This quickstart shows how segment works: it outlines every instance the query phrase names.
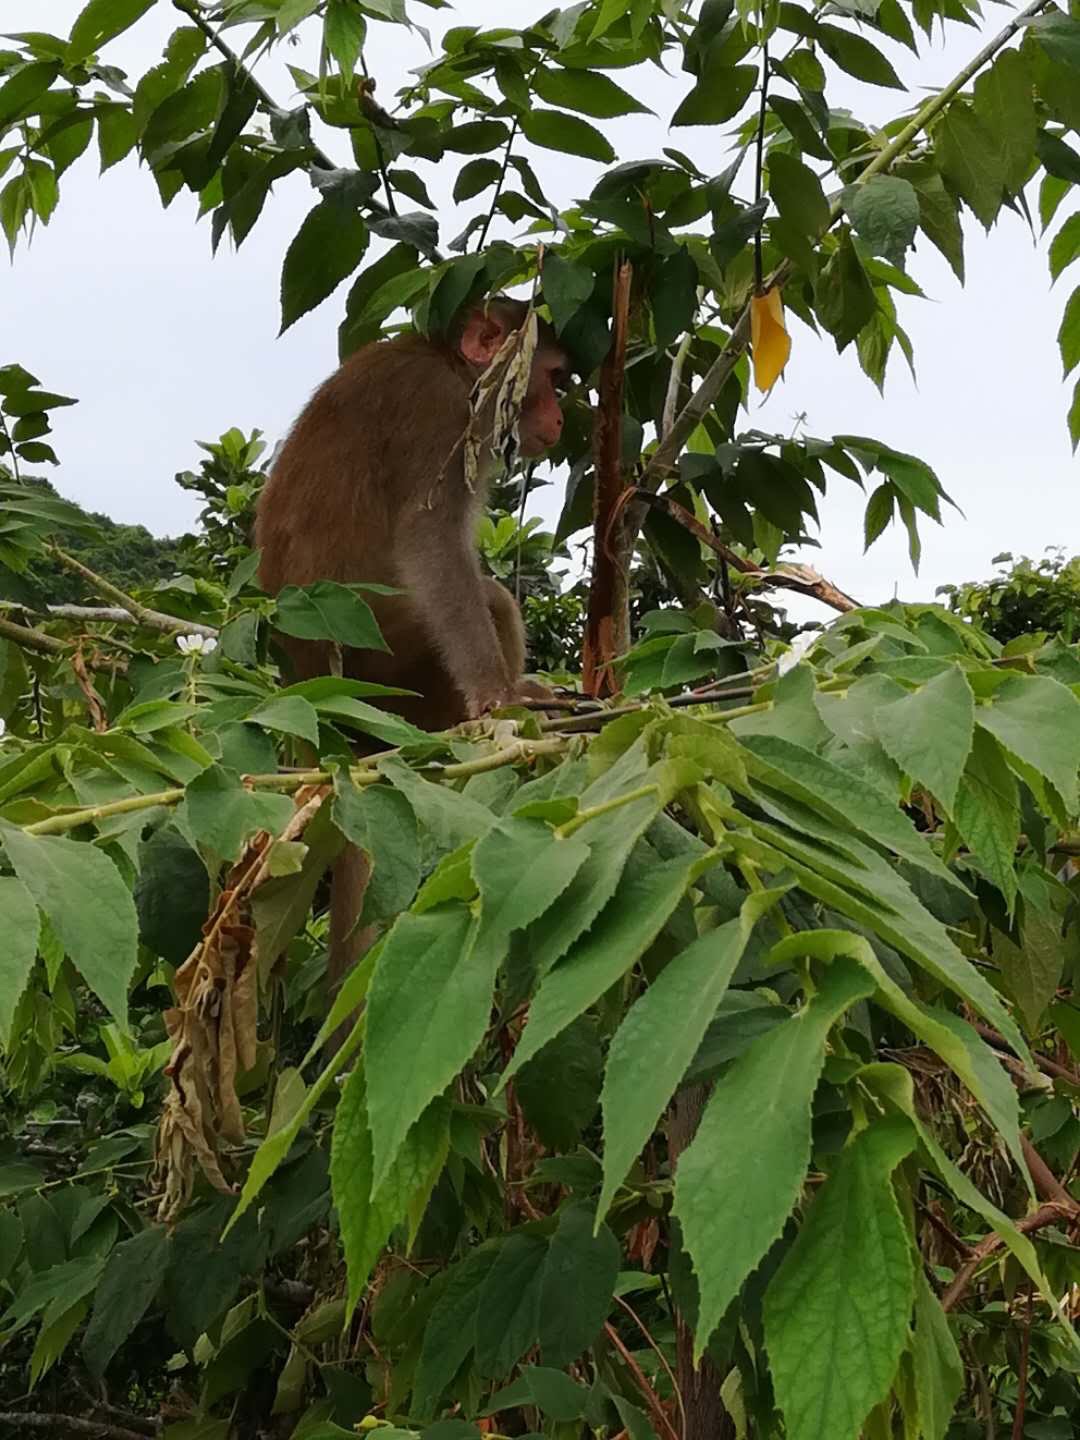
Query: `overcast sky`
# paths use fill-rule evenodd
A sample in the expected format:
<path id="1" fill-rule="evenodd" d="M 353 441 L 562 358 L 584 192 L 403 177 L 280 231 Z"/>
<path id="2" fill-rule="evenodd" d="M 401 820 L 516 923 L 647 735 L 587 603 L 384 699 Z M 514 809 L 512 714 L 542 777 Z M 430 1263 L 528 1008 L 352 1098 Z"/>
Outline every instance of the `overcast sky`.
<path id="1" fill-rule="evenodd" d="M 60 205 L 50 224 L 0 272 L 0 363 L 22 362 L 49 388 L 79 397 L 80 405 L 56 413 L 57 485 L 68 498 L 164 535 L 189 527 L 197 507 L 173 481 L 174 472 L 198 465 L 197 440 L 213 439 L 231 424 L 278 439 L 313 388 L 336 364 L 336 332 L 348 285 L 278 339 L 278 286 L 282 256 L 316 196 L 300 175 L 281 181 L 241 252 L 210 253 L 208 223 L 195 224 L 195 202 L 185 191 L 163 212 L 152 177 L 130 158 L 100 178 L 93 146 L 63 179 Z M 903 530 L 893 526 L 864 557 L 861 540 L 865 496 L 837 478 L 821 508 L 821 546 L 804 557 L 862 602 L 932 597 L 937 584 L 988 575 L 998 550 L 1040 556 L 1053 543 L 1080 550 L 1080 469 L 1070 450 L 1066 422 L 1069 401 L 1055 338 L 1070 287 L 1068 274 L 1050 291 L 1044 240 L 1036 245 L 1019 217 L 1005 213 L 988 238 L 971 222 L 966 227 L 968 281 L 962 290 L 936 251 L 923 242 L 908 265 L 929 299 L 898 298 L 900 317 L 915 346 L 918 389 L 899 355 L 891 362 L 884 398 L 861 373 L 853 346 L 842 356 L 793 320 L 794 346 L 786 377 L 763 407 L 756 398 L 743 424 L 787 431 L 800 413 L 814 435 L 851 432 L 871 435 L 924 458 L 965 513 L 946 512 L 945 528 L 925 524 L 922 573 L 912 576 Z M 623 160 L 651 156 L 673 143 L 713 174 L 726 164 L 727 144 L 715 130 L 666 128 L 689 80 L 673 65 L 670 76 L 649 66 L 615 76 L 657 113 L 600 123 Z M 975 30 L 952 26 L 947 45 L 923 43 L 921 57 L 886 43 L 895 67 L 915 92 L 941 87 L 983 43 Z M 398 27 L 372 23 L 366 54 L 386 105 L 408 70 L 428 58 L 423 39 Z M 134 80 L 160 58 L 162 44 L 181 17 L 162 2 L 106 51 Z M 1 0 L 5 30 L 42 29 L 65 35 L 82 5 L 75 0 Z M 829 99 L 866 119 L 883 122 L 906 102 L 903 94 L 863 85 L 833 71 Z M 596 166 L 539 150 L 531 156 L 551 198 L 562 204 L 588 192 Z M 449 25 L 506 23 L 506 0 L 460 0 L 454 9 L 410 8 L 437 40 Z M 258 75 L 282 104 L 295 103 L 285 61 L 316 67 L 310 40 L 262 61 Z M 332 155 L 348 164 L 348 146 L 341 132 L 324 131 L 319 138 Z M 437 167 L 421 166 L 433 197 L 442 202 L 454 176 L 440 184 Z M 461 226 L 449 203 L 439 217 L 444 245 Z M 553 521 L 562 497 L 543 491 L 540 512 Z M 523 18 L 544 13 L 544 3 L 517 0 Z M 825 613 L 812 601 L 791 607 L 804 617 Z M 993 7 L 986 36 L 1002 24 L 1006 11 Z"/>

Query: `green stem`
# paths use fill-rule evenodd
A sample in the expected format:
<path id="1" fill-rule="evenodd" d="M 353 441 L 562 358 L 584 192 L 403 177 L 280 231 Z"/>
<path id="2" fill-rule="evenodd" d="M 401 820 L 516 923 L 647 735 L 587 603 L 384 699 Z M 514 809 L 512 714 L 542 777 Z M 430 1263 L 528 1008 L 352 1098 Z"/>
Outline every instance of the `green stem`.
<path id="1" fill-rule="evenodd" d="M 597 805 L 578 812 L 572 819 L 557 827 L 555 833 L 561 838 L 567 838 L 593 819 L 621 808 L 637 800 L 657 793 L 657 787 L 653 784 L 646 784 Z"/>

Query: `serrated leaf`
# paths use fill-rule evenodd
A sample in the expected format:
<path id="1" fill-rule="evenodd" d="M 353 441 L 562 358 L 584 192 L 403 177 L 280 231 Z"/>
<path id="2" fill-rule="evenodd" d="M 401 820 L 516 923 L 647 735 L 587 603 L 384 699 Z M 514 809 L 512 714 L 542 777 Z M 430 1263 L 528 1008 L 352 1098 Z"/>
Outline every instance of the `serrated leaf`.
<path id="1" fill-rule="evenodd" d="M 776 889 L 754 893 L 742 906 L 739 917 L 700 937 L 673 959 L 627 1013 L 611 1041 L 601 1099 L 604 1121 L 604 1182 L 597 1208 L 598 1218 L 606 1214 L 615 1193 L 646 1143 L 700 1046 L 758 919 L 785 893 Z"/>
<path id="2" fill-rule="evenodd" d="M 532 84 L 536 94 L 548 104 L 601 118 L 610 118 L 632 113 L 650 113 L 647 107 L 604 74 L 594 70 L 566 69 L 559 67 L 540 67 L 533 76 Z"/>
<path id="3" fill-rule="evenodd" d="M 988 231 L 998 214 L 1004 195 L 1004 159 L 971 107 L 954 101 L 947 109 L 936 134 L 937 148 L 944 174 Z"/>
<path id="4" fill-rule="evenodd" d="M 812 1204 L 801 1231 L 770 1284 L 764 1300 L 765 1336 L 777 1399 L 790 1440 L 817 1440 L 825 1434 L 838 1440 L 855 1440 L 869 1411 L 887 1395 L 905 1344 L 914 1294 L 914 1266 L 906 1226 L 892 1188 L 891 1173 L 915 1145 L 915 1132 L 903 1116 L 879 1120 L 860 1133 L 841 1153 L 830 1176 Z"/>
<path id="5" fill-rule="evenodd" d="M 1047 779 L 1058 793 L 1070 813 L 1075 813 L 1080 799 L 1078 792 L 1078 756 L 1080 752 L 1080 702 L 1069 689 L 1050 677 L 1013 674 L 996 690 L 991 705 L 978 707 L 976 722 L 996 737 L 1006 749 Z"/>
<path id="6" fill-rule="evenodd" d="M 82 1343 L 82 1353 L 92 1375 L 100 1380 L 113 1357 L 143 1317 L 162 1284 L 169 1245 L 169 1233 L 163 1225 L 152 1224 L 132 1238 L 116 1246 L 109 1256 L 105 1270 L 95 1294 L 93 1312 Z"/>
<path id="7" fill-rule="evenodd" d="M 325 300 L 358 265 L 368 245 L 368 228 L 359 212 L 330 200 L 323 200 L 310 211 L 290 245 L 284 260 L 281 279 L 281 334 L 296 321 Z"/>
<path id="8" fill-rule="evenodd" d="M 294 814 L 293 803 L 289 796 L 249 790 L 241 784 L 238 776 L 217 763 L 202 771 L 187 787 L 181 812 L 195 841 L 223 859 L 233 861 L 238 860 L 248 838 L 261 831 L 279 835 Z"/>
<path id="9" fill-rule="evenodd" d="M 568 259 L 553 250 L 545 252 L 542 273 L 543 299 L 550 309 L 556 333 L 561 334 L 564 328 L 592 295 L 595 284 L 595 275 L 591 268 L 578 261 Z"/>
<path id="10" fill-rule="evenodd" d="M 1000 53 L 992 66 L 978 77 L 974 86 L 974 105 L 975 115 L 998 150 L 1005 187 L 1012 194 L 1017 193 L 1028 178 L 1035 151 L 1036 116 L 1031 76 L 1022 54 L 1014 49 Z"/>
<path id="11" fill-rule="evenodd" d="M 964 1365 L 940 1302 L 930 1288 L 921 1267 L 917 1267 L 915 1282 L 915 1318 L 912 1352 L 920 1434 L 926 1440 L 945 1440 L 957 1402 L 964 1389 L 965 1379 Z"/>
<path id="12" fill-rule="evenodd" d="M 1062 357 L 1064 375 L 1068 376 L 1080 361 L 1080 287 L 1077 287 L 1068 301 L 1058 335 L 1058 342 Z"/>
<path id="13" fill-rule="evenodd" d="M 545 976 L 530 1008 L 529 1017 L 514 1054 L 500 1081 L 500 1087 L 531 1057 L 590 1006 L 631 967 L 655 938 L 704 863 L 696 856 L 678 858 L 624 876 L 610 901 L 588 932 L 571 950 L 557 967 Z"/>
<path id="14" fill-rule="evenodd" d="M 505 951 L 504 940 L 474 920 L 468 907 L 456 901 L 421 915 L 406 913 L 398 918 L 382 949 L 370 987 L 365 1051 L 369 1121 L 372 1139 L 374 1191 L 382 1185 L 410 1129 L 434 1098 L 439 1097 L 474 1053 L 487 1028 L 496 971 Z"/>
<path id="15" fill-rule="evenodd" d="M 449 1111 L 442 1101 L 430 1106 L 410 1130 L 406 1140 L 380 1188 L 373 1190 L 372 1150 L 367 1111 L 364 1065 L 359 1060 L 348 1077 L 335 1114 L 331 1151 L 331 1180 L 348 1274 L 348 1294 L 343 1322 L 348 1323 L 377 1259 L 395 1226 L 404 1220 L 418 1197 L 425 1203 L 442 1167 L 449 1147 Z"/>
<path id="16" fill-rule="evenodd" d="M 883 708 L 876 716 L 875 732 L 884 749 L 910 778 L 928 790 L 951 816 L 954 811 L 961 778 L 971 750 L 974 731 L 974 698 L 969 683 L 959 666 L 954 665 L 913 693 Z"/>
<path id="17" fill-rule="evenodd" d="M 351 648 L 387 650 L 387 646 L 370 607 L 353 588 L 331 581 L 319 581 L 306 586 L 285 586 L 277 597 L 276 625 L 286 634 L 302 639 L 326 639 Z"/>
<path id="18" fill-rule="evenodd" d="M 546 149 L 580 156 L 607 164 L 616 160 L 615 152 L 607 138 L 595 127 L 576 116 L 553 110 L 532 110 L 521 116 L 521 130 L 530 142 Z"/>
<path id="19" fill-rule="evenodd" d="M 39 928 L 38 909 L 30 892 L 20 879 L 13 876 L 0 876 L 0 932 L 6 937 L 0 952 L 0 1045 L 10 1052 L 12 1037 L 12 1023 L 19 1002 L 34 967 L 37 951 Z"/>
<path id="20" fill-rule="evenodd" d="M 361 924 L 367 924 L 396 915 L 405 909 L 413 899 L 420 881 L 420 851 L 415 814 L 404 795 L 389 786 L 379 785 L 356 788 L 343 769 L 336 774 L 332 818 L 345 837 L 368 854 L 372 869 L 365 894 Z"/>
<path id="21" fill-rule="evenodd" d="M 245 717 L 248 722 L 276 732 L 297 736 L 317 747 L 319 742 L 318 714 L 310 702 L 298 696 L 277 696 L 259 706 Z"/>
<path id="22" fill-rule="evenodd" d="M 472 852 L 471 869 L 481 896 L 483 926 L 493 935 L 507 935 L 540 919 L 561 896 L 590 855 L 588 844 L 576 836 L 562 837 L 540 820 L 511 816 L 498 821 L 477 844 Z"/>
<path id="23" fill-rule="evenodd" d="M 1080 211 L 1068 219 L 1051 243 L 1049 250 L 1049 266 L 1052 279 L 1056 280 L 1064 269 L 1080 255 Z"/>
<path id="24" fill-rule="evenodd" d="M 719 1080 L 705 1110 L 696 1135 L 678 1161 L 674 1206 L 698 1282 L 700 1300 L 694 1352 L 700 1355 L 738 1289 L 778 1237 L 802 1187 L 810 1154 L 812 1098 L 824 1063 L 824 1043 L 830 1027 L 856 1001 L 872 993 L 873 983 L 857 963 L 840 959 L 830 966 L 816 995 L 798 1014 L 757 1040 Z"/>
<path id="25" fill-rule="evenodd" d="M 972 749 L 958 791 L 952 817 L 961 838 L 978 861 L 984 866 L 991 881 L 999 887 L 1011 913 L 1015 901 L 1017 886 L 1015 862 L 1020 833 L 1020 807 L 1017 780 L 1009 766 L 1003 749 L 989 732 L 977 726 L 974 732 Z"/>
<path id="26" fill-rule="evenodd" d="M 769 191 L 783 219 L 793 225 L 803 234 L 814 240 L 829 226 L 830 208 L 817 175 L 797 157 L 774 149 L 768 156 L 769 176 Z"/>
<path id="27" fill-rule="evenodd" d="M 137 963 L 137 920 L 133 898 L 116 866 L 103 851 L 91 844 L 54 836 L 34 837 L 0 820 L 0 838 L 12 867 L 48 920 L 83 979 L 125 1030 L 127 1026 L 127 993 Z"/>
<path id="28" fill-rule="evenodd" d="M 875 85 L 903 90 L 903 84 L 885 55 L 861 35 L 829 24 L 821 24 L 816 27 L 816 37 L 822 49 L 840 68 L 856 78 Z"/>
<path id="29" fill-rule="evenodd" d="M 843 192 L 845 207 L 857 232 L 873 254 L 880 255 L 902 268 L 907 250 L 911 247 L 920 218 L 919 196 L 909 181 L 893 176 L 873 176 L 864 185 L 853 185 Z"/>

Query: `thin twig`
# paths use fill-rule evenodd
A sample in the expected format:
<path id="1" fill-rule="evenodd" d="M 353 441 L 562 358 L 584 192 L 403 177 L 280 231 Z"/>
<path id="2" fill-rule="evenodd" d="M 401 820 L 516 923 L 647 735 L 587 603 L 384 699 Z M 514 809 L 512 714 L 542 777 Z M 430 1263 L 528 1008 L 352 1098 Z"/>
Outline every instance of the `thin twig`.
<path id="1" fill-rule="evenodd" d="M 759 112 L 756 140 L 755 179 L 755 205 L 760 203 L 763 191 L 764 145 L 767 105 L 769 71 L 768 40 L 762 44 L 762 61 Z M 754 236 L 754 270 L 755 290 L 759 295 L 763 289 L 762 246 L 762 222 L 760 218 Z"/>
<path id="2" fill-rule="evenodd" d="M 386 197 L 387 209 L 390 215 L 397 216 L 397 211 L 389 176 L 384 151 L 373 121 L 369 115 L 369 122 L 372 127 L 372 137 L 376 158 L 377 167 L 383 181 Z M 363 77 L 369 83 L 367 92 L 370 96 L 374 90 L 364 57 L 362 53 L 359 58 Z"/>
<path id="3" fill-rule="evenodd" d="M 686 1431 L 686 1414 L 680 1389 L 675 1375 L 664 1353 L 649 1330 L 636 1312 L 623 1297 L 616 1295 L 615 1299 L 632 1319 L 656 1355 L 669 1378 L 680 1413 L 683 1435 Z"/>
<path id="4" fill-rule="evenodd" d="M 1060 1078 L 1080 1090 L 1080 1074 L 1040 1054 L 1034 1053 L 1032 1057 L 1041 1072 L 1053 1078 Z M 975 1021 L 974 1028 L 993 1048 L 1013 1055 L 1012 1048 L 1001 1034 L 983 1022 Z"/>
<path id="5" fill-rule="evenodd" d="M 663 1408 L 659 1398 L 638 1364 L 610 1322 L 606 1322 L 604 1328 L 609 1339 L 629 1368 L 654 1420 L 670 1440 L 680 1440 L 679 1435 Z"/>
<path id="6" fill-rule="evenodd" d="M 990 1233 L 972 1251 L 971 1257 L 956 1274 L 941 1298 L 942 1308 L 947 1312 L 953 1309 L 965 1293 L 982 1264 L 1005 1243 L 997 1233 Z M 1051 1201 L 1022 1219 L 1013 1222 L 1018 1232 L 1028 1235 L 1059 1221 L 1067 1221 L 1075 1217 L 1077 1207 L 1074 1201 L 1071 1208 L 1057 1201 Z"/>
<path id="7" fill-rule="evenodd" d="M 1014 1414 L 1012 1433 L 1012 1440 L 1023 1440 L 1025 1423 L 1028 1383 L 1029 1356 L 1032 1320 L 1032 1296 L 1030 1286 L 1027 1291 L 1024 1309 L 1024 1320 L 1017 1380 L 1017 1402 Z"/>
<path id="8" fill-rule="evenodd" d="M 513 145 L 519 131 L 519 117 L 515 116 L 505 147 L 500 172 L 496 182 L 495 188 L 490 207 L 483 224 L 476 249 L 478 253 L 483 250 L 490 227 L 493 222 L 496 207 L 504 185 L 507 173 Z"/>
<path id="9" fill-rule="evenodd" d="M 13 1426 L 29 1430 L 40 1430 L 56 1435 L 65 1431 L 75 1434 L 96 1437 L 100 1440 L 147 1440 L 144 1433 L 104 1421 L 94 1421 L 59 1413 L 23 1412 L 2 1411 L 0 1415 L 0 1424 Z"/>

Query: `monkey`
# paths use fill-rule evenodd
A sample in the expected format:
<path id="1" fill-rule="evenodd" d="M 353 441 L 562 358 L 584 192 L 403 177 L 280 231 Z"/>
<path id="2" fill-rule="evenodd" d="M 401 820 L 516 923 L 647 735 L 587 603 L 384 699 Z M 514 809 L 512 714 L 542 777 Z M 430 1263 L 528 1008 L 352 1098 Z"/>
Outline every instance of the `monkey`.
<path id="1" fill-rule="evenodd" d="M 416 696 L 387 698 L 385 706 L 428 731 L 445 729 L 521 698 L 548 695 L 546 688 L 524 680 L 525 634 L 519 606 L 506 588 L 481 573 L 474 532 L 489 488 L 484 472 L 472 489 L 466 481 L 463 440 L 470 423 L 472 390 L 512 332 L 524 325 L 529 308 L 524 302 L 498 295 L 466 309 L 448 335 L 431 339 L 411 332 L 359 348 L 316 390 L 285 440 L 258 501 L 254 540 L 260 554 L 259 580 L 266 593 L 327 579 L 343 583 L 374 582 L 404 593 L 366 593 L 388 649 L 344 651 L 341 672 L 348 677 L 418 692 Z M 519 420 L 518 452 L 535 458 L 558 442 L 564 421 L 558 393 L 568 378 L 571 361 L 549 324 L 539 320 L 537 342 Z M 331 882 L 329 984 L 333 994 L 373 936 L 357 928 L 369 875 L 367 856 L 348 845 L 335 863 Z M 331 646 L 281 635 L 277 638 L 300 680 L 330 671 Z M 478 417 L 482 426 L 492 425 L 490 401 Z"/>

